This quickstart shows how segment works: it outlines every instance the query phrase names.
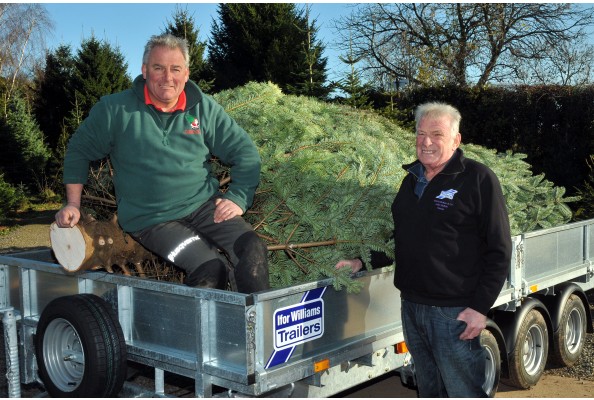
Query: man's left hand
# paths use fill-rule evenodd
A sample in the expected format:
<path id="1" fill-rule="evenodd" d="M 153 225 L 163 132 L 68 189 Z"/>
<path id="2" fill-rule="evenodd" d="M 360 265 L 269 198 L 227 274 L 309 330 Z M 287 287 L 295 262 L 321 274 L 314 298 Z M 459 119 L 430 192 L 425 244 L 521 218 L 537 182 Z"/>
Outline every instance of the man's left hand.
<path id="1" fill-rule="evenodd" d="M 470 308 L 467 308 L 458 314 L 457 319 L 466 323 L 466 328 L 459 337 L 462 340 L 470 340 L 478 336 L 481 332 L 486 326 L 486 316 Z"/>
<path id="2" fill-rule="evenodd" d="M 226 199 L 218 198 L 215 202 L 216 208 L 214 214 L 214 222 L 219 223 L 235 217 L 243 215 L 243 211 L 240 207 L 230 200 Z"/>

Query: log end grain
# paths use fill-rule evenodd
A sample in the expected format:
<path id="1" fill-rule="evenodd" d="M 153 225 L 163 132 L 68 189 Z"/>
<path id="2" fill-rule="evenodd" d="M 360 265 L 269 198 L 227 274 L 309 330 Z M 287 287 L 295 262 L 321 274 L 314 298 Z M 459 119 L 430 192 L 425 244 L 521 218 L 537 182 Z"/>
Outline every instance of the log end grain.
<path id="1" fill-rule="evenodd" d="M 55 256 L 59 264 L 66 270 L 70 272 L 75 272 L 80 269 L 86 258 L 86 245 L 84 236 L 78 226 L 75 226 L 71 228 L 59 228 L 55 222 L 50 225 L 50 242 Z"/>

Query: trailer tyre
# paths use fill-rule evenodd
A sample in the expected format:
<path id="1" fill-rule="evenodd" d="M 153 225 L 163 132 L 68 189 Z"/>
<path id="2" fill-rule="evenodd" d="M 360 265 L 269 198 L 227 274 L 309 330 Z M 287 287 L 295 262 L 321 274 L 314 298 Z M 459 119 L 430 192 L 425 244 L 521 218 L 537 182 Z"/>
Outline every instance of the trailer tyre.
<path id="1" fill-rule="evenodd" d="M 485 329 L 481 332 L 480 342 L 486 352 L 485 382 L 484 382 L 483 387 L 484 391 L 489 397 L 493 398 L 497 392 L 501 371 L 501 356 L 499 350 L 499 346 L 495 337 L 489 330 Z"/>
<path id="2" fill-rule="evenodd" d="M 549 342 L 547 325 L 542 314 L 537 309 L 533 309 L 527 313 L 519 328 L 515 347 L 509 361 L 509 384 L 520 389 L 527 389 L 533 386 L 538 382 L 544 371 L 547 360 Z"/>
<path id="3" fill-rule="evenodd" d="M 582 352 L 586 336 L 587 322 L 586 310 L 583 303 L 579 297 L 572 293 L 567 300 L 563 308 L 559 323 L 559 328 L 554 334 L 554 348 L 551 354 L 551 365 L 558 367 L 566 367 L 574 365 L 578 360 Z"/>
<path id="4" fill-rule="evenodd" d="M 40 377 L 51 397 L 116 397 L 123 385 L 127 370 L 127 354 L 125 341 L 121 327 L 115 315 L 106 302 L 97 296 L 88 293 L 57 298 L 49 303 L 40 317 L 35 338 L 36 354 Z"/>

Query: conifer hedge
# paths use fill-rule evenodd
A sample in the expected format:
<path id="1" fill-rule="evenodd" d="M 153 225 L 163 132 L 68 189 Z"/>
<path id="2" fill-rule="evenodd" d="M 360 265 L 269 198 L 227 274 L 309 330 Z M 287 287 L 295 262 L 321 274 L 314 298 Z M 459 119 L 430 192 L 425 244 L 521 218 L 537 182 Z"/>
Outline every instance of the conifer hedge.
<path id="1" fill-rule="evenodd" d="M 478 144 L 501 152 L 510 150 L 528 155 L 526 160 L 531 166 L 534 173 L 542 173 L 556 185 L 565 187 L 572 194 L 577 193 L 587 178 L 590 171 L 587 163 L 589 155 L 594 154 L 594 85 L 580 86 L 490 86 L 482 88 L 463 88 L 453 85 L 411 88 L 400 93 L 396 100 L 396 107 L 400 110 L 411 110 L 417 105 L 427 101 L 445 101 L 457 107 L 462 113 L 461 131 L 464 142 Z M 409 124 L 413 118 L 410 112 L 401 113 L 402 124 Z M 374 98 L 375 105 L 381 108 L 381 104 L 388 101 L 387 97 L 378 96 Z"/>

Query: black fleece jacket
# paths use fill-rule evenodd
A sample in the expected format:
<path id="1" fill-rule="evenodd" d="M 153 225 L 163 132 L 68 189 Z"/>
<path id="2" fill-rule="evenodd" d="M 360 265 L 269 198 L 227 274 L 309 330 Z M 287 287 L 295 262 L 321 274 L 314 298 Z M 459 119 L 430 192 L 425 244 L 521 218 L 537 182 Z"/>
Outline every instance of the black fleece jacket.
<path id="1" fill-rule="evenodd" d="M 417 178 L 411 172 L 405 177 L 392 206 L 395 230 L 394 232 L 396 263 L 394 282 L 404 300 L 427 305 L 450 307 L 457 306 L 469 307 L 485 315 L 493 305 L 504 283 L 510 268 L 512 245 L 507 209 L 499 181 L 493 172 L 483 164 L 464 157 L 462 151 L 458 149 L 443 170 L 430 181 L 420 199 L 414 193 Z M 402 167 L 408 170 L 419 161 Z"/>

